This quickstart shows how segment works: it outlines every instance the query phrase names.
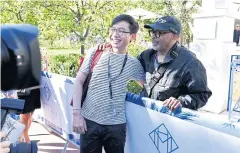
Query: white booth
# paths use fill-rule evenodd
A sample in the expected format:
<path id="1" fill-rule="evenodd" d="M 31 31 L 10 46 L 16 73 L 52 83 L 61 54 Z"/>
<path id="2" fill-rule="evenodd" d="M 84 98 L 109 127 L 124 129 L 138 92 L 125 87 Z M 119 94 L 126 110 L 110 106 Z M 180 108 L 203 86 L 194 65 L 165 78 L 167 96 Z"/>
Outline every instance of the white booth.
<path id="1" fill-rule="evenodd" d="M 234 0 L 202 0 L 202 9 L 200 13 L 194 14 L 193 19 L 194 17 L 193 35 L 194 39 L 192 44 L 190 46 L 190 50 L 193 51 L 202 62 L 206 68 L 207 72 L 209 88 L 212 90 L 213 94 L 210 98 L 208 104 L 201 109 L 203 110 L 215 113 L 220 113 L 226 110 L 228 105 L 228 100 L 230 72 L 230 67 L 231 55 L 240 55 L 240 47 L 237 47 L 233 40 L 233 33 L 235 25 L 240 22 L 240 13 L 239 9 L 240 5 L 240 1 Z M 235 87 L 238 82 L 234 82 Z M 239 89 L 239 97 L 240 95 L 240 87 Z"/>

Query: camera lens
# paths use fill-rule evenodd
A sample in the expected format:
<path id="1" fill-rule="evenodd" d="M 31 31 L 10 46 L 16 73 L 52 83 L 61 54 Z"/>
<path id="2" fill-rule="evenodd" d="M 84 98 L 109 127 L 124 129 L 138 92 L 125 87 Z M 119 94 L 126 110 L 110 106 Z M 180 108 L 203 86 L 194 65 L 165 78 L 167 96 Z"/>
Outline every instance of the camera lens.
<path id="1" fill-rule="evenodd" d="M 41 66 L 40 52 L 38 40 L 38 34 L 39 32 L 36 26 L 31 25 L 27 24 L 6 24 L 1 26 L 1 82 L 2 82 L 1 86 L 1 90 L 6 91 L 12 89 L 21 89 L 39 85 Z"/>

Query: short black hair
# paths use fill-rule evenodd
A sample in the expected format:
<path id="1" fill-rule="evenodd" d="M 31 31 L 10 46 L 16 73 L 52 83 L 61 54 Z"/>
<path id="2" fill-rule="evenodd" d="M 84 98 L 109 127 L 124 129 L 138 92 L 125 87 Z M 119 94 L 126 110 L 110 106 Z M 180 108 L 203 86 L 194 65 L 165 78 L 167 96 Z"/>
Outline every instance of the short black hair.
<path id="1" fill-rule="evenodd" d="M 129 28 L 131 33 L 137 34 L 135 33 L 137 33 L 139 29 L 139 25 L 137 21 L 131 16 L 126 14 L 122 14 L 117 16 L 113 19 L 113 20 L 111 24 L 111 27 L 117 23 L 123 21 L 125 21 L 130 24 Z"/>

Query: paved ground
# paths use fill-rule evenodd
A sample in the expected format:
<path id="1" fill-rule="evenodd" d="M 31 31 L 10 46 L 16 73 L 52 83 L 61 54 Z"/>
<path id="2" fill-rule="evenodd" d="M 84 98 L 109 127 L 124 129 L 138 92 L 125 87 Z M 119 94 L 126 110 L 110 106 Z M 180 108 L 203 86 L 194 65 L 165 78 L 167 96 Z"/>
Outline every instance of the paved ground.
<path id="1" fill-rule="evenodd" d="M 38 153 L 62 153 L 66 141 L 54 134 L 55 133 L 50 132 L 44 127 L 40 124 L 36 122 L 33 122 L 32 124 L 29 132 L 30 138 L 33 141 L 37 141 L 38 143 Z M 80 150 L 75 146 L 71 144 L 69 144 L 68 149 L 67 147 L 66 153 L 80 153 Z M 105 153 L 104 151 L 103 149 L 103 153 Z"/>
<path id="2" fill-rule="evenodd" d="M 40 124 L 36 122 L 33 122 L 32 124 L 29 133 L 31 141 L 32 140 L 38 141 L 38 146 L 39 150 L 38 153 L 61 153 L 64 147 L 65 142 L 66 141 L 61 138 L 57 136 L 53 133 L 51 133 L 47 130 Z M 79 149 L 73 145 L 71 144 L 69 144 L 69 146 L 66 152 L 67 153 L 80 153 Z"/>

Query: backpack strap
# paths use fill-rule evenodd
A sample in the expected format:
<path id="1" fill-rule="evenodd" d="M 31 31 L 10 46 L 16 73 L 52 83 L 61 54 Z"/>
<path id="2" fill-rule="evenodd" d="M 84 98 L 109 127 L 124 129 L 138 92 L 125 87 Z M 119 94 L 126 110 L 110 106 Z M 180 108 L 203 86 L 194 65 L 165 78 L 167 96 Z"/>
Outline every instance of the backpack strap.
<path id="1" fill-rule="evenodd" d="M 163 76 L 166 70 L 170 64 L 171 63 L 166 63 L 168 64 L 161 65 L 156 72 L 153 73 L 155 74 L 153 74 L 149 83 L 150 91 L 149 96 L 151 99 L 153 89 L 155 86 Z"/>
<path id="2" fill-rule="evenodd" d="M 93 72 L 93 69 L 95 65 L 96 65 L 100 58 L 103 52 L 106 48 L 109 49 L 113 48 L 112 47 L 110 44 L 106 43 L 107 44 L 99 45 L 92 59 L 91 65 L 91 69 L 90 72 Z"/>
<path id="3" fill-rule="evenodd" d="M 94 55 L 91 62 L 91 67 L 90 72 L 87 77 L 85 81 L 83 86 L 82 97 L 81 108 L 83 103 L 83 102 L 86 96 L 88 85 L 90 81 L 91 77 L 91 74 L 93 71 L 94 66 L 96 65 L 102 54 L 104 49 L 104 46 L 103 45 L 99 45 L 95 53 L 94 54 Z M 73 99 L 72 97 L 70 104 L 72 107 L 73 105 Z M 79 68 L 80 70 L 80 66 L 81 66 L 80 64 Z"/>
<path id="4" fill-rule="evenodd" d="M 90 72 L 93 72 L 93 69 L 95 65 L 96 65 L 100 58 L 103 52 L 103 47 L 102 46 L 98 46 L 98 47 L 92 59 L 91 65 L 91 69 Z"/>
<path id="5" fill-rule="evenodd" d="M 166 63 L 162 65 L 159 65 L 158 70 L 153 74 L 149 83 L 150 91 L 148 97 L 150 97 L 151 99 L 153 89 L 159 81 L 164 75 L 165 72 L 169 66 L 172 62 L 168 63 Z M 173 59 L 177 58 L 180 50 L 180 48 L 178 45 L 175 50 L 172 50 L 170 54 L 172 55 Z"/>

